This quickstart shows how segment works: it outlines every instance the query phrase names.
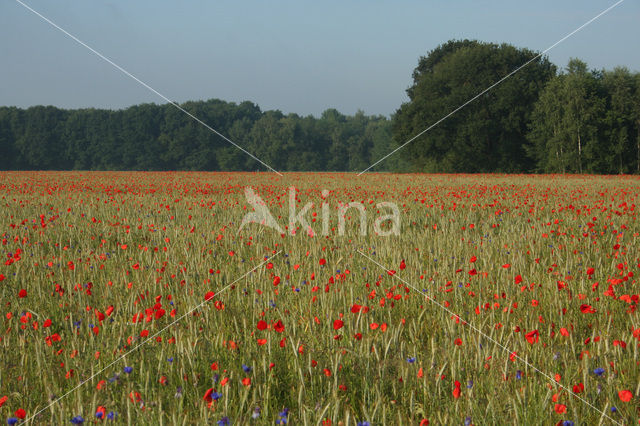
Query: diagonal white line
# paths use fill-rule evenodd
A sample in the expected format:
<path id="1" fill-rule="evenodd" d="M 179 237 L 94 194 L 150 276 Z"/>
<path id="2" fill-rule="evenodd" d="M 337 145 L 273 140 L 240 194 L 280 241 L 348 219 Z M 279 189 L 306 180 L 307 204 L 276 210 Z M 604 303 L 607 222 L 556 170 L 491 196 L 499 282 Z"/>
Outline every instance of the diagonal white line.
<path id="1" fill-rule="evenodd" d="M 552 49 L 584 28 L 626 0 L 619 0 L 614 4 L 601 12 L 547 48 L 528 61 L 523 64 L 506 75 L 499 80 L 476 95 L 419 133 L 414 136 L 392 151 L 359 173 L 358 176 L 359 176 L 366 172 L 376 165 L 383 161 L 390 156 L 432 129 L 483 95 L 509 78 L 522 69 L 548 52 Z"/>
<path id="2" fill-rule="evenodd" d="M 605 411 L 601 410 L 593 405 L 587 400 L 575 393 L 570 389 L 556 381 L 548 374 L 540 370 L 511 350 L 501 344 L 493 338 L 467 321 L 465 319 L 431 297 L 425 294 L 412 284 L 401 278 L 396 274 L 391 275 L 412 289 L 425 297 L 429 301 L 433 303 L 451 315 L 455 316 L 476 332 L 522 362 L 527 366 L 548 379 L 549 381 L 563 389 L 605 417 L 617 424 L 621 425 L 623 424 L 619 422 L 607 415 Z M 369 256 L 363 253 L 359 250 L 355 250 L 361 255 L 380 267 L 384 270 L 389 273 L 390 270 Z"/>
<path id="3" fill-rule="evenodd" d="M 175 320 L 128 351 L 88 378 L 81 382 L 63 395 L 52 402 L 37 412 L 29 418 L 20 423 L 26 423 L 34 419 L 38 415 L 70 394 L 115 364 L 120 361 L 128 355 L 147 343 L 153 339 L 164 331 L 207 303 L 231 286 L 245 277 L 270 260 L 267 258 L 240 277 L 230 283 L 219 291 L 211 298 L 207 299 Z M 282 252 L 282 249 L 271 256 L 271 259 Z"/>
<path id="4" fill-rule="evenodd" d="M 232 140 L 221 133 L 197 117 L 186 110 L 177 103 L 161 93 L 122 67 L 111 60 L 52 21 L 20 0 L 14 0 L 19 4 L 36 15 L 49 24 L 60 31 L 79 44 L 86 48 L 97 56 L 105 61 L 161 98 L 181 111 L 206 128 L 234 146 L 249 156 L 280 176 L 284 176 L 282 174 L 240 146 Z"/>

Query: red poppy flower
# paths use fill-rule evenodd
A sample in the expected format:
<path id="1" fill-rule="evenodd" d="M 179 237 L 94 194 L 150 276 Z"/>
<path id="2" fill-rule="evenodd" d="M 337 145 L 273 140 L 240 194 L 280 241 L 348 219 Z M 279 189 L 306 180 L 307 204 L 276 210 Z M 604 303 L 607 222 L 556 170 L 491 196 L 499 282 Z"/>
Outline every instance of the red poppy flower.
<path id="1" fill-rule="evenodd" d="M 284 325 L 281 320 L 278 320 L 273 326 L 274 330 L 279 333 L 282 333 L 284 330 Z"/>
<path id="2" fill-rule="evenodd" d="M 281 282 L 281 280 L 279 276 L 276 276 L 273 281 L 273 285 L 276 286 Z"/>
<path id="3" fill-rule="evenodd" d="M 18 294 L 19 298 L 25 298 L 27 295 L 27 291 L 25 289 L 21 289 Z"/>
<path id="4" fill-rule="evenodd" d="M 525 334 L 525 336 L 528 342 L 531 344 L 537 343 L 539 340 L 539 333 L 537 329 L 535 330 L 533 330 Z"/>
<path id="5" fill-rule="evenodd" d="M 268 325 L 267 325 L 266 321 L 262 320 L 259 320 L 257 324 L 257 328 L 260 330 L 264 330 L 266 329 Z"/>
<path id="6" fill-rule="evenodd" d="M 251 379 L 247 377 L 242 379 L 242 383 L 244 386 L 248 386 L 251 385 Z"/>
<path id="7" fill-rule="evenodd" d="M 584 314 L 589 313 L 594 313 L 596 312 L 594 308 L 590 305 L 586 304 L 582 304 L 580 307 L 580 311 Z"/>
<path id="8" fill-rule="evenodd" d="M 565 413 L 567 410 L 567 409 L 566 405 L 562 404 L 555 404 L 554 409 L 556 413 L 561 414 Z"/>
<path id="9" fill-rule="evenodd" d="M 406 265 L 404 259 L 403 259 L 400 264 L 399 266 L 400 270 L 404 270 L 406 267 Z"/>
<path id="10" fill-rule="evenodd" d="M 343 321 L 338 319 L 333 322 L 333 326 L 334 330 L 338 330 L 344 326 L 344 325 Z"/>
<path id="11" fill-rule="evenodd" d="M 24 409 L 20 408 L 21 409 L 16 410 L 14 414 L 17 418 L 22 419 L 24 419 L 26 416 L 26 412 Z"/>
<path id="12" fill-rule="evenodd" d="M 627 390 L 620 390 L 618 394 L 620 400 L 624 402 L 630 402 L 633 397 L 633 395 L 631 391 Z"/>
<path id="13" fill-rule="evenodd" d="M 213 291 L 210 291 L 205 294 L 205 301 L 206 301 L 210 300 L 214 298 L 215 294 Z"/>
<path id="14" fill-rule="evenodd" d="M 521 276 L 522 275 L 517 275 L 514 280 L 515 280 L 515 284 L 519 284 L 522 283 L 523 279 Z"/>

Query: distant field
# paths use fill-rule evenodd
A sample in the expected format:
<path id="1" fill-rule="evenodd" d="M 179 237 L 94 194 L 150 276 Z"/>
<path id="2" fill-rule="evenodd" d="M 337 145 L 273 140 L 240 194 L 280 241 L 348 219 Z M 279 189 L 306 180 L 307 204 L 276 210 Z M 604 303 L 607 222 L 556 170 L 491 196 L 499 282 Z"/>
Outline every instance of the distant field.
<path id="1" fill-rule="evenodd" d="M 640 317 L 637 310 L 640 291 L 640 178 L 636 176 L 549 176 L 342 174 L 204 173 L 0 172 L 0 245 L 4 259 L 0 266 L 1 323 L 0 336 L 0 420 L 33 424 L 107 423 L 154 424 L 338 424 L 479 424 L 638 424 L 640 413 Z M 276 226 L 241 222 L 253 210 L 246 187 L 263 200 Z M 295 187 L 295 215 L 313 202 L 304 216 L 315 236 L 302 226 L 290 235 L 290 187 Z M 356 202 L 366 214 L 362 233 L 358 207 L 344 211 L 344 233 L 340 233 L 339 209 Z M 398 207 L 399 228 L 384 217 L 393 205 Z"/>

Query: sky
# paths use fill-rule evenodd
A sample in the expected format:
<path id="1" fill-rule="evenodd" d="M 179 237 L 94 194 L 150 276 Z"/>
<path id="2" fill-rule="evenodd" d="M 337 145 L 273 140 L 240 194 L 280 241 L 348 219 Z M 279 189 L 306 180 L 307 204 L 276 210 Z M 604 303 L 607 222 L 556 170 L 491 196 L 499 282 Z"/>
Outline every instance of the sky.
<path id="1" fill-rule="evenodd" d="M 317 116 L 330 107 L 349 115 L 361 110 L 368 114 L 390 116 L 403 103 L 419 58 L 449 39 L 475 39 L 488 42 L 507 43 L 537 51 L 543 51 L 616 1 L 572 0 L 561 1 L 467 0 L 322 0 L 191 0 L 177 1 L 155 0 L 116 1 L 80 0 L 21 0 L 167 97 L 178 102 L 216 98 L 233 102 L 252 101 L 263 109 Z M 53 105 L 64 108 L 101 108 L 118 109 L 141 103 L 166 103 L 163 99 L 113 67 L 22 6 L 15 0 L 0 0 L 0 106 Z M 550 61 L 563 68 L 573 56 L 582 59 L 593 69 L 611 69 L 618 65 L 640 72 L 640 1 L 627 0 L 547 53 Z"/>

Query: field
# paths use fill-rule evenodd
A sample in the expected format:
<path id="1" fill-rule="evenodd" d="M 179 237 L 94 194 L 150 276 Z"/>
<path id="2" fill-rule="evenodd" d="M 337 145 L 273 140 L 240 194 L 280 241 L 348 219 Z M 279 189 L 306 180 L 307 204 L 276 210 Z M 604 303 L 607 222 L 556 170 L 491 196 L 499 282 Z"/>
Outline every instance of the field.
<path id="1" fill-rule="evenodd" d="M 104 423 L 113 424 L 466 424 L 637 424 L 640 417 L 640 318 L 638 312 L 640 260 L 640 178 L 627 176 L 561 176 L 322 174 L 224 173 L 0 172 L 0 242 L 4 260 L 0 265 L 1 322 L 0 337 L 0 417 L 3 422 L 34 424 Z M 241 222 L 253 210 L 244 188 L 251 187 L 274 217 L 271 225 Z M 315 233 L 311 237 L 299 221 L 294 236 L 289 227 L 291 186 L 295 188 L 295 215 L 313 202 L 304 216 Z M 353 201 L 365 212 L 363 233 L 357 206 L 346 211 L 344 233 L 340 232 L 339 210 Z M 399 229 L 386 217 L 392 204 L 398 207 Z"/>

